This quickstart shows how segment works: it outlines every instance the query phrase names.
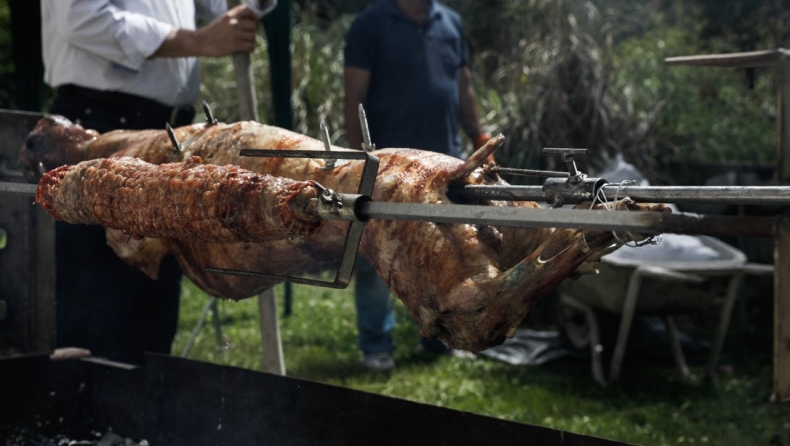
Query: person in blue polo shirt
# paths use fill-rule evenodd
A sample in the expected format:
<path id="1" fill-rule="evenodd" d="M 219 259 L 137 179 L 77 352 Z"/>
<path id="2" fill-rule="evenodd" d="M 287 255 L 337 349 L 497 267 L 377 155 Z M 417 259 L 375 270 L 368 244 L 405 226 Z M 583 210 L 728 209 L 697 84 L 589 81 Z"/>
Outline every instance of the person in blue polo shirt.
<path id="1" fill-rule="evenodd" d="M 482 146 L 489 138 L 480 125 L 468 62 L 468 49 L 460 17 L 454 10 L 433 0 L 382 0 L 356 17 L 347 34 L 344 55 L 344 83 L 345 89 L 344 112 L 346 129 L 351 148 L 362 148 L 362 134 L 357 112 L 359 103 L 364 105 L 373 143 L 379 148 L 401 147 L 429 150 L 461 158 L 461 136 L 458 128 L 463 129 L 476 148 Z M 395 347 L 391 334 L 395 325 L 388 289 L 367 262 L 361 260 L 357 265 L 355 289 L 360 347 L 364 356 L 364 365 L 373 370 L 388 370 L 396 366 L 391 356 Z M 421 351 L 438 354 L 454 354 L 438 341 L 422 340 Z"/>

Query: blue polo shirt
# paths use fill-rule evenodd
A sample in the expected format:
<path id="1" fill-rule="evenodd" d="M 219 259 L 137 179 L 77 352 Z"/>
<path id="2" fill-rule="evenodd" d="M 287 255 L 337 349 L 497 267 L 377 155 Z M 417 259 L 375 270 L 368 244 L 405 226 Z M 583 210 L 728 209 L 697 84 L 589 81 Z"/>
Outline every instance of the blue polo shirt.
<path id="1" fill-rule="evenodd" d="M 377 148 L 400 147 L 416 148 L 444 153 L 460 158 L 461 152 L 459 99 L 458 94 L 458 70 L 467 64 L 468 51 L 459 14 L 447 7 L 432 0 L 425 24 L 418 25 L 406 16 L 393 0 L 382 0 L 360 14 L 352 24 L 346 36 L 345 66 L 362 68 L 371 71 L 369 91 L 364 105 L 373 142 Z"/>

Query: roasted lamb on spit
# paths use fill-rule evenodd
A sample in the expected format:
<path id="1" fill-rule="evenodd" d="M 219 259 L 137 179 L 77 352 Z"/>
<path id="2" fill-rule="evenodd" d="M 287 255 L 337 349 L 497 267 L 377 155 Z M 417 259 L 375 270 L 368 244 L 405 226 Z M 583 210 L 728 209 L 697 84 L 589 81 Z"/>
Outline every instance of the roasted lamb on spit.
<path id="1" fill-rule="evenodd" d="M 41 120 L 30 135 L 20 156 L 27 178 L 38 180 L 39 173 L 54 169 L 41 179 L 37 201 L 56 217 L 74 223 L 95 223 L 108 227 L 108 243 L 121 258 L 155 278 L 162 258 L 173 254 L 188 277 L 210 295 L 234 299 L 246 298 L 274 285 L 273 280 L 207 273 L 205 267 L 297 274 L 332 259 L 342 250 L 346 223 L 336 221 L 318 222 L 309 209 L 316 183 L 339 192 L 353 192 L 361 177 L 362 161 L 339 161 L 334 169 L 323 169 L 325 162 L 317 159 L 242 157 L 238 152 L 244 148 L 324 150 L 320 141 L 279 128 L 246 121 L 230 124 L 197 124 L 174 129 L 182 150 L 176 152 L 165 130 L 115 131 L 100 135 L 54 115 Z M 448 347 L 480 352 L 512 336 L 532 305 L 586 262 L 593 262 L 621 244 L 611 232 L 560 229 L 496 227 L 483 225 L 374 220 L 366 224 L 359 251 L 370 262 L 395 296 L 402 300 L 421 328 L 422 337 L 442 340 Z M 372 197 L 373 201 L 449 204 L 448 190 L 455 186 L 504 183 L 484 161 L 505 138 L 495 138 L 465 161 L 437 153 L 411 149 L 384 149 L 373 152 L 381 162 Z M 638 204 L 627 198 L 614 203 L 617 210 L 666 211 L 666 206 Z M 477 205 L 538 208 L 534 202 L 484 201 Z M 170 212 L 159 212 L 166 205 Z"/>

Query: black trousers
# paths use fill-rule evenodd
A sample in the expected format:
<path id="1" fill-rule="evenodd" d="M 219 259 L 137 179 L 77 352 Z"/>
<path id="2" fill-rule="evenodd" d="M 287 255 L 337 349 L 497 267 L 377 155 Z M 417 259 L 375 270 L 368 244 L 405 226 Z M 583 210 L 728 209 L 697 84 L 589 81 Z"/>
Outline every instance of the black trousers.
<path id="1" fill-rule="evenodd" d="M 56 301 L 57 347 L 86 347 L 96 356 L 133 364 L 143 364 L 145 351 L 169 354 L 177 328 L 181 273 L 174 258 L 167 257 L 161 265 L 158 280 L 152 280 L 140 271 L 120 260 L 106 243 L 104 228 L 98 226 L 78 225 L 56 222 Z M 138 98 L 77 88 L 58 92 L 49 113 L 61 115 L 101 132 L 117 129 L 162 129 L 168 121 L 175 126 L 190 124 L 195 114 L 187 109 L 174 111 L 165 106 Z"/>

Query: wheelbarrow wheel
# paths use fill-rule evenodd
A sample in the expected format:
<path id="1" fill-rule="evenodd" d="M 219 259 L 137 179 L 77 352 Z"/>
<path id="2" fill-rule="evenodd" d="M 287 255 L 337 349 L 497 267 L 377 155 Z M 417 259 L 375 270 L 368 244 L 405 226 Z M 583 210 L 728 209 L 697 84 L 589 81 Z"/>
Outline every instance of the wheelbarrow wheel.
<path id="1" fill-rule="evenodd" d="M 560 337 L 563 344 L 579 350 L 589 349 L 590 341 L 590 327 L 588 319 L 584 313 L 567 305 L 560 304 L 559 312 L 560 320 Z"/>

